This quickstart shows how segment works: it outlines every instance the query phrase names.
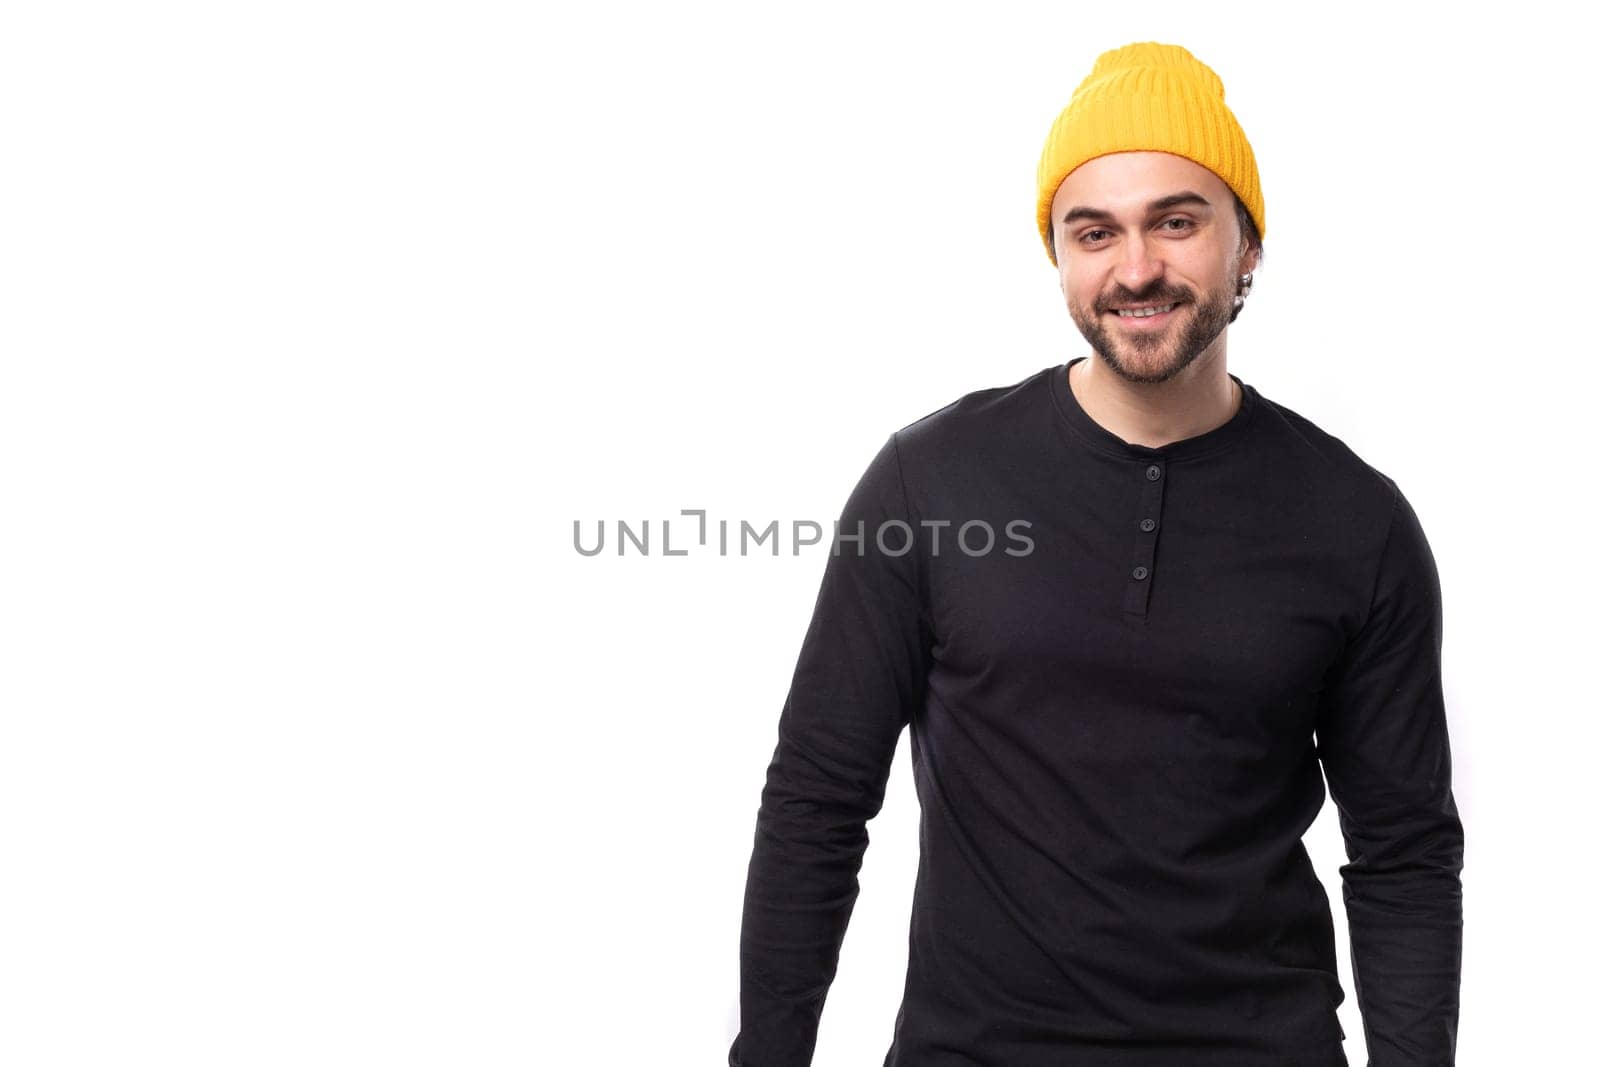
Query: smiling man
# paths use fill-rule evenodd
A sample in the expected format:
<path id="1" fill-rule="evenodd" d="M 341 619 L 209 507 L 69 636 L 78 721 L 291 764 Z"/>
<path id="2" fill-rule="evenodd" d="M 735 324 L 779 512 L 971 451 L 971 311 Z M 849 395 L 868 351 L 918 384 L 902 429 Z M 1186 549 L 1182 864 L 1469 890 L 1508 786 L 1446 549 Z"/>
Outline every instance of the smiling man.
<path id="1" fill-rule="evenodd" d="M 885 1067 L 1347 1067 L 1331 906 L 1301 841 L 1328 794 L 1336 804 L 1349 862 L 1341 867 L 1354 981 L 1371 1067 L 1441 1067 L 1454 1064 L 1461 969 L 1463 830 L 1455 805 L 1441 674 L 1442 598 L 1436 565 L 1417 515 L 1397 485 L 1338 439 L 1227 371 L 1226 339 L 1260 262 L 1266 215 L 1254 157 L 1215 73 L 1182 47 L 1142 41 L 1103 54 L 1052 127 L 1040 162 L 1037 222 L 1072 319 L 1092 351 L 1010 385 L 974 392 L 891 433 L 844 505 L 839 530 L 857 537 L 830 558 L 782 713 L 758 813 L 741 933 L 741 1028 L 729 1053 L 733 1067 L 808 1065 L 858 887 L 869 821 L 880 809 L 898 737 L 907 726 L 922 822 L 906 981 Z M 996 526 L 1026 518 L 1031 552 L 977 555 L 939 550 L 937 539 L 902 534 L 982 520 Z"/>

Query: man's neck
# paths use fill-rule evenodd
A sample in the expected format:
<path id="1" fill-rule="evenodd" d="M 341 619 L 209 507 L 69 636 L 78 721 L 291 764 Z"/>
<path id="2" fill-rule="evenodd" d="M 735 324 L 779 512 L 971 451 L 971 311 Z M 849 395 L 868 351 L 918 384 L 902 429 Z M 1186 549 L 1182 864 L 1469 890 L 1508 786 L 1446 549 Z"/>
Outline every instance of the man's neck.
<path id="1" fill-rule="evenodd" d="M 1068 382 L 1081 409 L 1107 431 L 1129 443 L 1154 448 L 1201 435 L 1228 422 L 1237 412 L 1242 402 L 1242 390 L 1227 373 L 1225 357 L 1198 360 L 1177 377 L 1161 383 L 1128 382 L 1103 365 L 1098 356 L 1093 354 L 1070 368 Z"/>

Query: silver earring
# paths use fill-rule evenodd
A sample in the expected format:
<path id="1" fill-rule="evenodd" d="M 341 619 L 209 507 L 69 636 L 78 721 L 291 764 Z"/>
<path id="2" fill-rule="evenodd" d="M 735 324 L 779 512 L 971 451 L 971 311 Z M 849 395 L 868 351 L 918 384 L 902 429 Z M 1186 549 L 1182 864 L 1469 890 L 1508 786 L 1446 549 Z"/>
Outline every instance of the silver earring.
<path id="1" fill-rule="evenodd" d="M 1235 300 L 1235 310 L 1242 309 L 1246 298 L 1249 294 L 1253 283 L 1253 272 L 1248 272 L 1239 279 L 1239 286 L 1238 295 Z"/>

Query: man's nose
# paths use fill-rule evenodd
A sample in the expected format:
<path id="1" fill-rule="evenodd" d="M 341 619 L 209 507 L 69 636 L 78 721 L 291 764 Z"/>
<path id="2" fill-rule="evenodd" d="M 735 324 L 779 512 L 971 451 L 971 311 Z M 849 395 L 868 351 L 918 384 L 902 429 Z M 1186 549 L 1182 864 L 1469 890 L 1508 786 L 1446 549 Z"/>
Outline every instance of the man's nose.
<path id="1" fill-rule="evenodd" d="M 1115 273 L 1116 280 L 1130 292 L 1143 293 L 1151 284 L 1160 280 L 1164 272 L 1164 265 L 1156 248 L 1142 236 L 1132 235 L 1123 245 Z"/>

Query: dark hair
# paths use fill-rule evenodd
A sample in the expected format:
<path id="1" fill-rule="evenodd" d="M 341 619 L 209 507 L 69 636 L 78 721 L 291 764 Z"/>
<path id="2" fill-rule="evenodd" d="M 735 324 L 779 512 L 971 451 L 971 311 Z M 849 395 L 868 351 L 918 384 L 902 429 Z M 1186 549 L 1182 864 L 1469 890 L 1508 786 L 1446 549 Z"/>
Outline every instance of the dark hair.
<path id="1" fill-rule="evenodd" d="M 1247 243 L 1246 250 L 1262 248 L 1262 241 L 1253 218 L 1240 198 L 1235 192 L 1233 199 L 1240 230 Z"/>
<path id="2" fill-rule="evenodd" d="M 1258 263 L 1264 252 L 1262 240 L 1253 218 L 1240 198 L 1235 192 L 1233 199 L 1240 230 L 1246 246 L 1246 251 L 1258 250 Z M 1229 323 L 1235 322 L 1245 305 L 1241 304 L 1236 306 L 1231 315 Z"/>

